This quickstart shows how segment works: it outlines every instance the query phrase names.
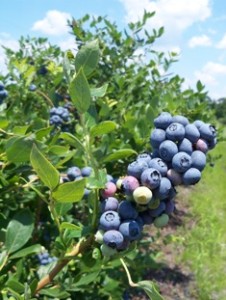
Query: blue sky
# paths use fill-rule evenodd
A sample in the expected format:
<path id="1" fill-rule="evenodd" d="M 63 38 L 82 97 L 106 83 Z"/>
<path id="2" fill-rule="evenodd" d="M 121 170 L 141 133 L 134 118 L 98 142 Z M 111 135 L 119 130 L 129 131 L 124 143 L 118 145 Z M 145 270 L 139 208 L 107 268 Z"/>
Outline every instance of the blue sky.
<path id="1" fill-rule="evenodd" d="M 71 0 L 1 0 L 0 7 L 0 43 L 16 50 L 17 46 L 17 40 L 22 36 L 41 36 L 48 37 L 52 43 L 56 43 L 64 49 L 73 48 L 74 44 L 72 36 L 68 33 L 68 29 L 66 25 L 67 19 L 72 17 L 79 18 L 88 13 L 95 16 L 100 15 L 106 15 L 117 23 L 119 28 L 122 29 L 126 26 L 127 22 L 138 20 L 142 15 L 144 8 L 148 11 L 156 11 L 156 15 L 149 23 L 147 29 L 158 28 L 161 26 L 165 26 L 165 34 L 155 45 L 156 49 L 162 50 L 167 52 L 173 50 L 179 52 L 179 61 L 173 65 L 171 71 L 185 78 L 185 87 L 189 86 L 193 87 L 198 79 L 204 83 L 209 94 L 215 100 L 221 97 L 226 97 L 226 8 L 225 2 L 221 0 L 110 0 L 85 0 L 81 1 Z M 4 70 L 4 55 L 2 50 L 0 50 L 0 70 Z"/>

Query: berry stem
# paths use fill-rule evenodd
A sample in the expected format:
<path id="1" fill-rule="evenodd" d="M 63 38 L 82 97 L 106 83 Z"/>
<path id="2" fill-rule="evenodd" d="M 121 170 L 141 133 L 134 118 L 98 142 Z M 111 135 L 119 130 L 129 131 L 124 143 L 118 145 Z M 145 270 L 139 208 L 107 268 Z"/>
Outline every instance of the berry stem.
<path id="1" fill-rule="evenodd" d="M 90 236 L 87 240 L 82 239 L 79 243 L 75 245 L 70 253 L 66 254 L 66 255 L 62 260 L 58 262 L 55 266 L 50 272 L 49 274 L 48 274 L 40 280 L 38 284 L 35 292 L 36 294 L 47 285 L 52 282 L 55 277 L 70 261 L 74 256 L 76 256 L 81 253 L 82 254 L 85 250 L 91 246 L 94 240 L 94 236 Z"/>
<path id="2" fill-rule="evenodd" d="M 51 107 L 54 107 L 54 105 L 52 101 L 46 94 L 39 90 L 36 90 L 36 93 L 42 96 L 47 102 Z"/>
<path id="3" fill-rule="evenodd" d="M 126 272 L 129 284 L 131 287 L 137 287 L 138 285 L 132 281 L 132 279 L 129 271 L 125 262 L 121 257 L 120 260 Z"/>

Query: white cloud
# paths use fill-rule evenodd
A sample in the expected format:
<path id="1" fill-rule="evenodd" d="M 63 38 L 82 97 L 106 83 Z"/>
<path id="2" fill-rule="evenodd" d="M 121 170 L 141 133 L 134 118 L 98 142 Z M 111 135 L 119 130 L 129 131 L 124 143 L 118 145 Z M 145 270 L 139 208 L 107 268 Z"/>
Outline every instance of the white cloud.
<path id="1" fill-rule="evenodd" d="M 34 31 L 38 31 L 48 35 L 61 35 L 66 34 L 69 30 L 69 29 L 67 25 L 67 20 L 71 19 L 71 15 L 69 13 L 57 11 L 58 10 L 52 10 L 47 12 L 45 18 L 41 20 L 37 21 L 33 24 L 32 29 Z"/>
<path id="2" fill-rule="evenodd" d="M 132 22 L 136 21 L 143 16 L 144 9 L 149 12 L 155 11 L 156 15 L 150 20 L 150 28 L 156 28 L 161 26 L 165 26 L 166 30 L 169 34 L 176 35 L 180 34 L 184 30 L 194 24 L 194 23 L 203 21 L 207 19 L 211 15 L 210 0 L 189 0 L 189 4 L 187 0 L 161 0 L 157 1 L 153 0 L 120 0 L 123 4 L 125 8 L 126 12 L 126 22 Z"/>
<path id="3" fill-rule="evenodd" d="M 6 58 L 4 49 L 1 47 L 4 46 L 13 50 L 17 50 L 19 49 L 19 45 L 17 40 L 12 39 L 9 34 L 5 33 L 0 33 L 0 73 L 6 73 L 7 69 L 6 68 Z"/>
<path id="4" fill-rule="evenodd" d="M 226 49 L 226 33 L 222 38 L 217 44 L 216 47 L 220 49 Z"/>
<path id="5" fill-rule="evenodd" d="M 192 48 L 199 46 L 210 46 L 212 45 L 212 41 L 211 40 L 208 36 L 203 34 L 203 35 L 198 36 L 194 36 L 188 41 L 188 45 L 191 49 Z"/>

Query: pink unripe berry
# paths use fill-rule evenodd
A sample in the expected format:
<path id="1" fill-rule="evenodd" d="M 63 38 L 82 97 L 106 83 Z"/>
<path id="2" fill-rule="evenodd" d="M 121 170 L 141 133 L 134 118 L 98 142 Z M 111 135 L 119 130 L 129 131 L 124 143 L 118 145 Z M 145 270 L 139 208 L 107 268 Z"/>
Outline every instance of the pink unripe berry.
<path id="1" fill-rule="evenodd" d="M 177 172 L 173 169 L 169 169 L 167 172 L 167 177 L 171 182 L 174 186 L 176 186 L 182 184 L 182 178 L 181 174 Z"/>
<path id="2" fill-rule="evenodd" d="M 204 153 L 206 153 L 208 150 L 208 145 L 206 141 L 202 139 L 199 139 L 196 144 L 195 146 L 196 150 L 199 150 L 203 152 Z"/>
<path id="3" fill-rule="evenodd" d="M 115 195 L 117 189 L 116 185 L 112 182 L 107 182 L 105 186 L 105 188 L 106 189 L 102 190 L 101 194 L 103 198 L 106 198 L 114 196 L 114 193 Z"/>
<path id="4" fill-rule="evenodd" d="M 125 194 L 130 195 L 131 195 L 136 188 L 140 186 L 138 179 L 133 176 L 126 176 L 123 180 L 122 185 L 123 191 L 124 189 Z"/>

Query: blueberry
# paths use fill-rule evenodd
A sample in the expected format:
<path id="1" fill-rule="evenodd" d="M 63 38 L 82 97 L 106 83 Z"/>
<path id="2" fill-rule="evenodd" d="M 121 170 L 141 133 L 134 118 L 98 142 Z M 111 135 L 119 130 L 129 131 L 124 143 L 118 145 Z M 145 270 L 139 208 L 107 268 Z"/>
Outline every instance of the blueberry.
<path id="1" fill-rule="evenodd" d="M 109 230 L 105 232 L 103 236 L 103 240 L 104 244 L 105 244 L 110 247 L 114 249 L 120 247 L 122 244 L 124 240 L 124 238 L 121 232 L 117 230 Z"/>
<path id="2" fill-rule="evenodd" d="M 171 200 L 167 200 L 165 203 L 166 205 L 165 212 L 168 216 L 169 215 L 175 210 L 175 204 L 173 199 L 169 199 Z"/>
<path id="3" fill-rule="evenodd" d="M 165 176 L 167 172 L 168 168 L 166 163 L 160 158 L 154 158 L 149 161 L 149 168 L 153 168 L 159 171 L 162 176 Z"/>
<path id="4" fill-rule="evenodd" d="M 142 220 L 144 224 L 145 225 L 149 225 L 153 223 L 154 219 L 149 213 L 149 211 L 142 211 L 144 212 L 140 212 L 139 215 Z"/>
<path id="5" fill-rule="evenodd" d="M 118 213 L 114 211 L 107 211 L 103 213 L 100 218 L 100 229 L 106 230 L 117 229 L 119 228 L 121 221 L 120 222 L 120 217 Z"/>
<path id="6" fill-rule="evenodd" d="M 89 177 L 91 175 L 92 169 L 91 167 L 87 166 L 85 168 L 84 166 L 81 170 L 81 175 L 84 177 Z"/>
<path id="7" fill-rule="evenodd" d="M 203 124 L 199 129 L 201 138 L 206 139 L 204 140 L 210 141 L 214 140 L 214 139 L 216 136 L 216 130 L 214 126 L 210 124 Z"/>
<path id="8" fill-rule="evenodd" d="M 184 152 L 179 152 L 173 157 L 172 162 L 173 170 L 174 168 L 177 172 L 182 173 L 189 169 L 191 167 L 192 161 L 191 156 Z"/>
<path id="9" fill-rule="evenodd" d="M 148 163 L 146 161 L 142 160 L 138 160 L 134 161 L 128 165 L 127 171 L 128 175 L 135 177 L 138 179 L 140 178 L 141 174 L 144 170 L 148 168 Z"/>
<path id="10" fill-rule="evenodd" d="M 192 160 L 192 167 L 193 167 L 201 171 L 205 168 L 206 162 L 206 155 L 201 151 L 197 150 L 193 152 L 191 156 Z"/>
<path id="11" fill-rule="evenodd" d="M 56 112 L 57 108 L 56 107 L 52 107 L 50 110 L 50 116 L 55 115 L 56 115 Z"/>
<path id="12" fill-rule="evenodd" d="M 180 185 L 182 182 L 182 175 L 173 169 L 169 169 L 167 172 L 167 177 L 171 182 L 174 186 Z"/>
<path id="13" fill-rule="evenodd" d="M 205 124 L 204 122 L 200 120 L 197 120 L 193 123 L 199 130 L 201 126 Z"/>
<path id="14" fill-rule="evenodd" d="M 211 151 L 216 145 L 217 143 L 217 138 L 215 137 L 213 140 L 209 141 L 208 146 Z"/>
<path id="15" fill-rule="evenodd" d="M 164 177 L 162 177 L 160 183 L 160 184 L 158 188 L 154 190 L 154 196 L 159 199 L 161 200 L 165 199 L 169 196 L 169 192 L 170 192 L 172 186 L 170 180 L 168 178 Z"/>
<path id="16" fill-rule="evenodd" d="M 119 203 L 117 199 L 113 197 L 110 197 L 106 199 L 101 202 L 101 211 L 104 212 L 110 210 L 117 211 Z"/>
<path id="17" fill-rule="evenodd" d="M 161 143 L 166 139 L 166 134 L 165 130 L 156 128 L 156 129 L 153 130 L 150 137 L 150 143 L 153 148 L 158 148 Z"/>
<path id="18" fill-rule="evenodd" d="M 198 169 L 194 168 L 191 168 L 187 170 L 183 175 L 183 183 L 186 185 L 193 185 L 197 183 L 201 178 L 201 173 Z"/>
<path id="19" fill-rule="evenodd" d="M 125 193 L 125 194 L 130 195 L 132 195 L 133 191 L 139 186 L 140 186 L 139 181 L 133 176 L 127 176 L 123 179 L 122 184 L 122 188 Z"/>
<path id="20" fill-rule="evenodd" d="M 5 90 L 0 90 L 0 99 L 3 100 L 6 98 L 7 98 L 8 94 L 9 93 Z"/>
<path id="21" fill-rule="evenodd" d="M 169 221 L 169 216 L 166 214 L 162 214 L 161 216 L 157 217 L 154 221 L 154 223 L 155 227 L 159 228 L 163 227 L 167 225 Z"/>
<path id="22" fill-rule="evenodd" d="M 209 149 L 207 141 L 206 141 L 203 139 L 199 139 L 196 144 L 195 146 L 196 150 L 202 151 L 203 153 L 207 153 Z"/>
<path id="23" fill-rule="evenodd" d="M 119 228 L 119 230 L 125 239 L 128 240 L 126 239 L 130 240 L 130 241 L 139 239 L 141 235 L 141 229 L 139 225 L 136 221 L 132 220 L 129 220 L 122 223 L 121 224 Z"/>
<path id="24" fill-rule="evenodd" d="M 147 168 L 141 175 L 141 181 L 142 185 L 146 186 L 151 189 L 157 188 L 159 186 L 161 179 L 161 175 L 159 171 L 153 168 Z"/>
<path id="25" fill-rule="evenodd" d="M 176 142 L 181 141 L 185 136 L 185 129 L 183 125 L 179 123 L 173 123 L 169 125 L 166 130 L 166 137 L 170 140 Z"/>
<path id="26" fill-rule="evenodd" d="M 29 91 L 35 91 L 37 88 L 38 87 L 34 84 L 31 84 L 29 87 Z"/>
<path id="27" fill-rule="evenodd" d="M 172 122 L 175 123 L 179 123 L 183 125 L 184 127 L 189 124 L 189 122 L 187 118 L 181 115 L 177 115 L 172 117 Z"/>
<path id="28" fill-rule="evenodd" d="M 0 81 L 0 91 L 4 90 L 5 87 L 2 81 Z"/>
<path id="29" fill-rule="evenodd" d="M 162 112 L 158 117 L 154 119 L 154 124 L 156 128 L 166 129 L 170 124 L 172 121 L 172 117 L 170 113 L 166 112 Z"/>
<path id="30" fill-rule="evenodd" d="M 140 204 L 141 205 L 145 205 L 149 203 L 151 201 L 152 197 L 152 192 L 149 188 L 144 186 L 139 186 L 141 187 L 136 188 L 133 193 L 133 197 L 136 203 Z"/>
<path id="31" fill-rule="evenodd" d="M 125 220 L 132 219 L 137 219 L 135 218 L 139 215 L 138 214 L 135 208 L 132 204 L 132 203 L 126 200 L 125 200 L 121 202 L 120 203 L 118 209 L 118 213 L 121 218 Z"/>
<path id="32" fill-rule="evenodd" d="M 49 263 L 48 259 L 43 258 L 40 262 L 41 265 L 47 265 Z"/>
<path id="33" fill-rule="evenodd" d="M 158 207 L 154 209 L 150 209 L 148 210 L 150 215 L 150 216 L 154 217 L 158 217 L 160 215 L 165 211 L 166 205 L 163 201 L 161 201 Z"/>
<path id="34" fill-rule="evenodd" d="M 107 175 L 107 182 L 111 182 L 115 183 L 115 181 L 112 175 L 108 174 Z"/>
<path id="35" fill-rule="evenodd" d="M 149 161 L 150 161 L 152 157 L 151 158 L 151 154 L 147 153 L 141 153 L 137 156 L 136 160 L 138 161 L 141 160 L 146 162 L 149 163 Z"/>
<path id="36" fill-rule="evenodd" d="M 185 137 L 190 141 L 193 143 L 196 143 L 200 137 L 200 133 L 197 127 L 193 124 L 188 124 L 185 128 Z"/>
<path id="37" fill-rule="evenodd" d="M 165 161 L 170 162 L 175 155 L 178 151 L 178 147 L 173 141 L 167 140 L 163 142 L 162 142 L 159 148 L 159 153 L 161 158 Z"/>
<path id="38" fill-rule="evenodd" d="M 153 148 L 152 154 L 152 158 L 159 158 L 160 157 L 159 148 Z"/>
<path id="39" fill-rule="evenodd" d="M 118 251 L 122 250 L 122 251 L 128 248 L 130 244 L 130 241 L 125 239 L 124 239 L 123 243 L 119 246 L 118 245 L 117 250 L 120 250 Z"/>
<path id="40" fill-rule="evenodd" d="M 114 196 L 115 192 L 116 193 L 117 188 L 115 184 L 112 182 L 110 181 L 106 183 L 105 186 L 105 190 L 104 188 L 101 192 L 102 197 L 105 198 L 111 197 Z"/>
<path id="41" fill-rule="evenodd" d="M 74 181 L 76 178 L 81 176 L 81 171 L 79 167 L 75 166 L 72 167 L 71 167 L 67 170 L 67 174 L 68 178 L 72 181 Z"/>
<path id="42" fill-rule="evenodd" d="M 178 148 L 180 153 L 181 152 L 185 152 L 189 154 L 190 155 L 191 155 L 193 151 L 193 147 L 192 143 L 189 139 L 185 138 L 179 143 Z"/>
<path id="43" fill-rule="evenodd" d="M 54 125 L 58 126 L 64 123 L 63 122 L 63 121 L 60 116 L 56 115 L 54 115 L 50 117 L 50 125 Z"/>

